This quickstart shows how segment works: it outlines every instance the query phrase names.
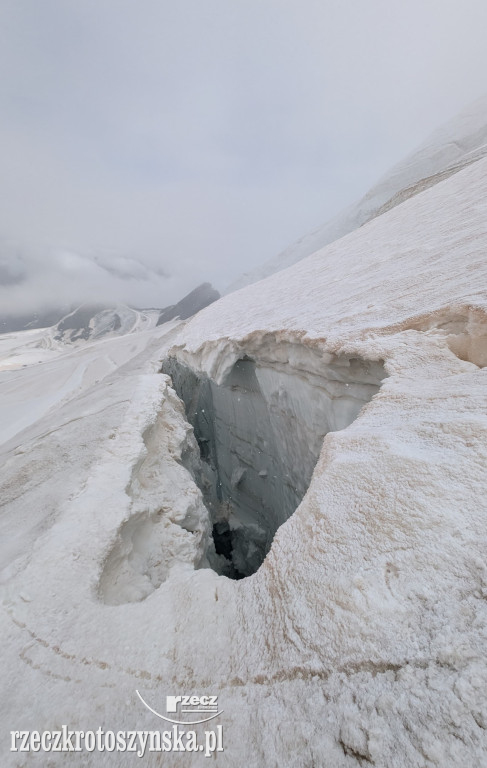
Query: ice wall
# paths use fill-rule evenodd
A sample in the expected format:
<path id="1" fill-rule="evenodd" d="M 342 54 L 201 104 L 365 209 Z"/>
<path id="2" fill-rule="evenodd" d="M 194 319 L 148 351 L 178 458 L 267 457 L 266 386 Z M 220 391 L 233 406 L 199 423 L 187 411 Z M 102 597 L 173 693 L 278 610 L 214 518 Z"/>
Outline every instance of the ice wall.
<path id="1" fill-rule="evenodd" d="M 267 554 L 276 531 L 293 513 L 306 492 L 326 434 L 347 427 L 377 391 L 385 374 L 382 363 L 341 356 L 322 356 L 317 350 L 301 345 L 298 356 L 294 345 L 291 365 L 287 355 L 275 354 L 275 361 L 252 359 L 245 355 L 238 359 L 220 384 L 173 358 L 165 359 L 163 371 L 171 376 L 175 390 L 184 403 L 188 420 L 192 425 L 200 449 L 201 463 L 195 479 L 201 490 L 213 524 L 213 535 L 217 556 L 212 565 L 218 571 L 234 578 L 240 578 L 256 571 Z"/>

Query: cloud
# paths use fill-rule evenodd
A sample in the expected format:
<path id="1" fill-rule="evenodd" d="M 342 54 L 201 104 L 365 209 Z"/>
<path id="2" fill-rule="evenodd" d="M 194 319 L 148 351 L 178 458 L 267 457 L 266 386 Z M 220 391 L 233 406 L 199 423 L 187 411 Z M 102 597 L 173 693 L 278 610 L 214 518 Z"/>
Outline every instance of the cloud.
<path id="1" fill-rule="evenodd" d="M 89 265 L 77 277 L 88 292 L 108 291 L 138 303 L 171 304 L 205 279 L 222 288 L 241 273 L 272 256 L 362 194 L 389 167 L 424 138 L 427 133 L 485 90 L 487 5 L 481 0 L 410 0 L 372 0 L 368 4 L 340 0 L 234 0 L 182 0 L 178 2 L 112 0 L 66 3 L 62 0 L 3 0 L 0 9 L 0 233 L 29 253 L 29 275 L 36 273 L 46 299 L 49 291 L 41 276 L 50 273 L 52 286 L 71 291 L 69 271 L 57 263 L 59 253 L 88 254 Z M 17 285 L 16 299 L 35 300 L 31 278 Z"/>
<path id="2" fill-rule="evenodd" d="M 70 251 L 46 252 L 21 249 L 3 242 L 0 253 L 0 305 L 2 314 L 21 314 L 84 302 L 108 304 L 125 303 L 142 307 L 163 307 L 169 305 L 171 296 L 182 295 L 186 287 L 183 282 L 148 267 L 134 258 L 110 254 L 84 255 Z"/>
<path id="3" fill-rule="evenodd" d="M 95 256 L 94 259 L 97 264 L 108 273 L 114 277 L 124 280 L 130 281 L 134 280 L 148 282 L 154 278 L 154 272 L 150 270 L 144 265 L 134 259 L 118 255 L 113 255 L 109 256 Z M 165 276 L 161 271 L 158 276 Z"/>
<path id="4" fill-rule="evenodd" d="M 22 284 L 26 279 L 26 273 L 25 264 L 21 256 L 16 251 L 6 248 L 4 252 L 0 241 L 0 292 L 3 287 L 8 287 Z"/>

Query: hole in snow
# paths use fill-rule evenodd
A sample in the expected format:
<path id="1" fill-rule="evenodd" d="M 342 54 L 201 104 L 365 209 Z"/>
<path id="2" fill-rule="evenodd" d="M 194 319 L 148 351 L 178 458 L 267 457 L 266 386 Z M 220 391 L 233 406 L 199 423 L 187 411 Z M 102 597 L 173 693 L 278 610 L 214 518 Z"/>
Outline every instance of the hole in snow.
<path id="1" fill-rule="evenodd" d="M 201 491 L 212 521 L 212 536 L 207 549 L 207 560 L 218 573 L 237 579 L 250 575 L 258 569 L 270 548 L 275 532 L 292 514 L 301 501 L 308 487 L 326 434 L 347 427 L 355 420 L 364 404 L 379 390 L 381 381 L 386 376 L 383 363 L 342 356 L 324 355 L 301 344 L 284 344 L 278 348 L 280 362 L 259 361 L 245 357 L 237 361 L 224 381 L 219 385 L 171 358 L 165 360 L 162 371 L 171 376 L 174 389 L 183 402 L 188 420 L 193 427 L 200 455 L 191 461 L 191 471 Z"/>

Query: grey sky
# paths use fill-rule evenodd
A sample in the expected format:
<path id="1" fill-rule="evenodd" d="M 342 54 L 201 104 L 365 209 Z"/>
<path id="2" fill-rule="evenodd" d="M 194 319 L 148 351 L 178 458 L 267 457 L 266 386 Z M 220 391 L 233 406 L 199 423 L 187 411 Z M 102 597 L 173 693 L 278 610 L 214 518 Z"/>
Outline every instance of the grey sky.
<path id="1" fill-rule="evenodd" d="M 318 0 L 41 0 L 0 0 L 0 277 L 9 262 L 15 275 L 28 274 L 27 278 L 0 290 L 2 309 L 31 304 L 44 297 L 119 299 L 139 304 L 164 305 L 175 301 L 201 281 L 209 280 L 221 289 L 243 271 L 260 264 L 361 195 L 384 172 L 441 123 L 485 91 L 487 6 L 484 0 Z"/>

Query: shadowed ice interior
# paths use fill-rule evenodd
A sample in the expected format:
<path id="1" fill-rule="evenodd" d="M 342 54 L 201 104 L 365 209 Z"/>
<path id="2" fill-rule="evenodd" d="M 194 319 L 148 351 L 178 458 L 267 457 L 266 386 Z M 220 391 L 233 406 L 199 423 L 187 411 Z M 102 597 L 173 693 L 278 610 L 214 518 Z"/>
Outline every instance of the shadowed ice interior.
<path id="1" fill-rule="evenodd" d="M 183 463 L 188 467 L 201 491 L 211 520 L 213 540 L 208 548 L 207 560 L 214 570 L 231 578 L 238 579 L 252 574 L 259 568 L 269 550 L 276 531 L 294 512 L 307 491 L 326 433 L 346 428 L 355 420 L 361 409 L 379 389 L 385 374 L 383 363 L 354 357 L 325 355 L 301 344 L 293 346 L 292 354 L 280 355 L 278 361 L 253 359 L 246 355 L 237 360 L 224 380 L 219 384 L 173 358 L 164 360 L 162 371 L 171 376 L 174 389 L 184 405 L 187 419 L 192 426 L 199 449 L 200 457 L 183 457 Z"/>

